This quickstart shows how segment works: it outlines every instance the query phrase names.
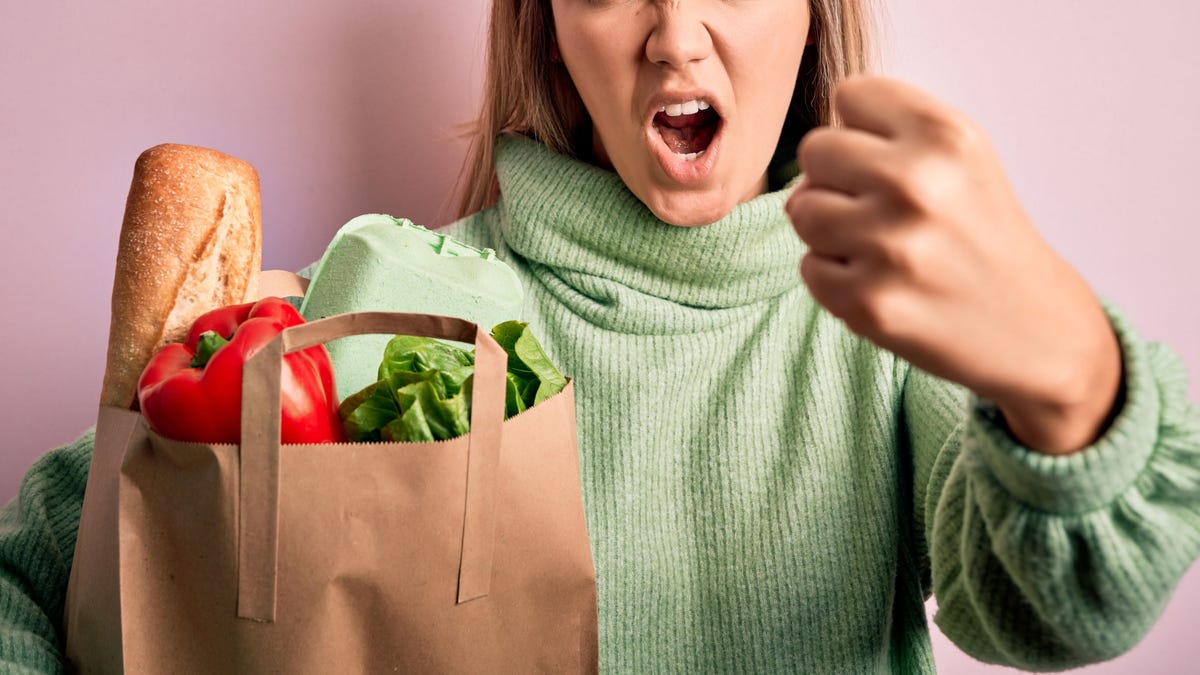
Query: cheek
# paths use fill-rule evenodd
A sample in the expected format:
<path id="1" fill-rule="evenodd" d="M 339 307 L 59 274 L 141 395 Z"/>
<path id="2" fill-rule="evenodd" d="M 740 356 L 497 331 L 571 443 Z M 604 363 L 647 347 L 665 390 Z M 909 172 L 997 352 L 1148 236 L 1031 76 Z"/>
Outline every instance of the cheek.
<path id="1" fill-rule="evenodd" d="M 622 87 L 624 64 L 627 60 L 628 47 L 622 39 L 627 32 L 594 20 L 590 21 L 567 17 L 557 22 L 556 31 L 561 57 L 575 87 L 592 117 L 610 111 L 615 97 Z"/>
<path id="2" fill-rule="evenodd" d="M 739 35 L 731 37 L 731 52 L 727 60 L 740 111 L 745 117 L 742 131 L 756 137 L 776 137 L 781 129 L 789 107 L 805 48 L 804 39 L 808 29 L 808 12 L 804 11 L 794 15 L 781 18 L 777 16 L 775 22 L 758 22 Z M 779 26 L 792 26 L 788 30 Z"/>

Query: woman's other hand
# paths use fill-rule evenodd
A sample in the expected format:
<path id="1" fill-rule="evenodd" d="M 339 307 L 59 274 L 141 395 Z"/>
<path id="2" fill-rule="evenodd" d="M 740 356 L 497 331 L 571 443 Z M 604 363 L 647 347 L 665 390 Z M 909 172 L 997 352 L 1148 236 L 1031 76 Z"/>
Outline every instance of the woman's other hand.
<path id="1" fill-rule="evenodd" d="M 959 383 L 999 405 L 1012 432 L 1029 447 L 1053 455 L 1082 449 L 1101 435 L 1117 401 L 1122 369 L 1118 341 L 1097 298 L 1080 275 L 1043 240 L 1018 201 L 984 132 L 962 113 L 904 83 L 880 77 L 860 76 L 846 80 L 836 91 L 835 107 L 845 126 L 816 128 L 805 137 L 798 151 L 804 176 L 786 206 L 797 233 L 810 249 L 800 264 L 800 274 L 816 300 L 856 333 L 933 374 Z"/>

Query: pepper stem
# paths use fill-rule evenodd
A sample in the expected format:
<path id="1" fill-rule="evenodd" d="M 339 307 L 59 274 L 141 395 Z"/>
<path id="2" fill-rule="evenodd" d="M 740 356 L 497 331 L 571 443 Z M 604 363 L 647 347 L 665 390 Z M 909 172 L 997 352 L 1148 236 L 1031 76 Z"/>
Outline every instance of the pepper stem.
<path id="1" fill-rule="evenodd" d="M 206 331 L 200 335 L 194 357 L 189 366 L 195 368 L 205 368 L 217 350 L 230 342 L 215 331 Z"/>

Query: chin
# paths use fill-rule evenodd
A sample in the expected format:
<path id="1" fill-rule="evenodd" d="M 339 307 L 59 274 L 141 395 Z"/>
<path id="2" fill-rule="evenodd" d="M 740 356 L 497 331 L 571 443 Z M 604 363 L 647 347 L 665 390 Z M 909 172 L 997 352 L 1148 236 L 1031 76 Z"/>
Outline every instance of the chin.
<path id="1" fill-rule="evenodd" d="M 683 227 L 698 227 L 712 224 L 726 217 L 738 203 L 737 199 L 719 194 L 708 194 L 692 192 L 665 192 L 657 191 L 642 200 L 653 214 L 667 224 Z"/>

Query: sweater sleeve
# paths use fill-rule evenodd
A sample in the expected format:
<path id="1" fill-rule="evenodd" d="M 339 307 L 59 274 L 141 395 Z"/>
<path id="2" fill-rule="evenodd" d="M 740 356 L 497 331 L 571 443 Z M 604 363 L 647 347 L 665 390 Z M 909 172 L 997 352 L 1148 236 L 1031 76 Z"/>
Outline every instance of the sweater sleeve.
<path id="1" fill-rule="evenodd" d="M 934 621 L 963 650 L 979 660 L 1033 670 L 1064 669 L 1114 658 L 1137 644 L 1158 619 L 1180 579 L 1200 552 L 1200 410 L 1187 402 L 1186 366 L 1164 345 L 1142 341 L 1118 310 L 1105 306 L 1121 344 L 1125 386 L 1116 418 L 1098 441 L 1075 454 L 1052 458 L 1018 444 L 994 406 L 914 368 L 905 380 L 904 411 L 913 455 L 915 511 L 925 537 L 938 611 Z"/>
<path id="2" fill-rule="evenodd" d="M 63 671 L 65 645 L 62 634 L 64 606 L 94 439 L 94 430 L 89 430 L 73 443 L 50 452 L 35 463 L 25 476 L 17 498 L 0 511 L 0 671 L 7 673 L 58 673 Z"/>

